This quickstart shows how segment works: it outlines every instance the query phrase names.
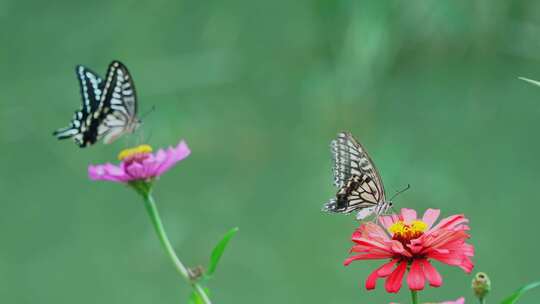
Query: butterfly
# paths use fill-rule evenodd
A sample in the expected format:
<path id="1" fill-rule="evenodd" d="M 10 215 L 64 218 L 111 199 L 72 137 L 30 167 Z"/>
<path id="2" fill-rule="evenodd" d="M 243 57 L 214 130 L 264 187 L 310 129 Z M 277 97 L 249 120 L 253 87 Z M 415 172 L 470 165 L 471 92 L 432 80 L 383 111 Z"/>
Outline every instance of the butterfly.
<path id="1" fill-rule="evenodd" d="M 348 132 L 341 132 L 336 139 L 331 142 L 331 147 L 333 158 L 333 164 L 334 184 L 338 189 L 336 196 L 324 205 L 323 211 L 337 213 L 343 213 L 347 214 L 358 210 L 357 219 L 361 220 L 366 218 L 373 214 L 378 216 L 387 212 L 392 206 L 391 200 L 387 200 L 382 180 L 373 162 L 364 147 Z"/>
<path id="2" fill-rule="evenodd" d="M 105 82 L 95 72 L 81 65 L 76 66 L 76 73 L 78 78 L 83 101 L 81 109 L 75 112 L 73 119 L 68 127 L 56 130 L 53 135 L 60 139 L 73 138 L 80 147 L 91 145 L 102 139 L 105 144 L 111 143 L 126 133 L 132 133 L 138 128 L 141 122 L 137 117 L 137 99 L 133 80 L 126 66 L 118 61 L 113 61 L 109 65 Z"/>

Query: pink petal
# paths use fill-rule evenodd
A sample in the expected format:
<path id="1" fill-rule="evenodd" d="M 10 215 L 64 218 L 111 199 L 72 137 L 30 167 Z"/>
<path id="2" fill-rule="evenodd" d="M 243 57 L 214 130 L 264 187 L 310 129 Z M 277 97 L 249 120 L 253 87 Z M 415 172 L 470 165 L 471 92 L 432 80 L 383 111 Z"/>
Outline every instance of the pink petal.
<path id="1" fill-rule="evenodd" d="M 403 221 L 407 224 L 409 224 L 413 221 L 417 219 L 417 214 L 415 210 L 406 208 L 402 208 L 401 211 L 401 216 L 403 217 Z"/>
<path id="2" fill-rule="evenodd" d="M 364 238 L 376 239 L 378 241 L 383 241 L 388 240 L 390 239 L 388 235 L 380 226 L 370 222 L 362 224 L 358 229 L 357 228 L 354 232 L 352 236 L 352 240 L 354 241 L 355 239 Z"/>
<path id="3" fill-rule="evenodd" d="M 161 157 L 163 157 L 163 153 L 167 154 L 164 160 L 157 170 L 157 175 L 161 175 L 169 169 L 178 162 L 184 159 L 189 156 L 191 152 L 185 141 L 181 140 L 179 144 L 176 147 L 168 149 L 164 152 L 160 152 L 164 150 L 157 151 L 159 155 L 161 153 Z"/>
<path id="4" fill-rule="evenodd" d="M 443 229 L 453 229 L 458 226 L 460 225 L 468 222 L 468 218 L 467 220 L 462 214 L 460 215 L 454 215 L 446 218 L 440 221 L 432 230 Z"/>
<path id="5" fill-rule="evenodd" d="M 438 209 L 431 209 L 431 208 L 426 210 L 423 216 L 422 221 L 428 225 L 427 230 L 429 230 L 433 225 L 439 216 L 440 214 L 440 210 Z"/>
<path id="6" fill-rule="evenodd" d="M 149 178 L 147 177 L 150 177 L 145 175 L 145 168 L 141 163 L 135 162 L 133 162 L 128 165 L 125 168 L 126 171 L 133 180 L 144 179 Z"/>
<path id="7" fill-rule="evenodd" d="M 390 293 L 396 293 L 400 290 L 402 283 L 403 277 L 407 269 L 407 262 L 403 259 L 399 264 L 386 280 L 385 287 L 386 291 Z"/>
<path id="8" fill-rule="evenodd" d="M 348 258 L 344 261 L 344 265 L 347 266 L 352 262 L 358 260 L 366 260 L 379 259 L 383 259 L 392 257 L 392 253 L 372 253 L 368 254 L 361 254 L 353 256 Z"/>
<path id="9" fill-rule="evenodd" d="M 108 163 L 103 165 L 89 165 L 88 170 L 89 178 L 93 180 L 103 180 L 117 182 L 125 182 L 129 180 L 129 176 L 119 167 Z"/>
<path id="10" fill-rule="evenodd" d="M 407 281 L 408 285 L 411 290 L 423 290 L 424 288 L 425 282 L 425 278 L 424 273 L 422 267 L 423 269 L 422 259 L 414 259 L 411 265 L 407 279 Z"/>
<path id="11" fill-rule="evenodd" d="M 385 243 L 379 242 L 376 240 L 371 240 L 367 238 L 358 238 L 353 240 L 355 243 L 361 246 L 370 247 L 374 249 L 378 249 L 383 251 L 392 252 L 392 249 Z"/>
<path id="12" fill-rule="evenodd" d="M 465 299 L 462 297 L 460 298 L 455 301 L 448 301 L 442 302 L 439 304 L 465 304 Z"/>
<path id="13" fill-rule="evenodd" d="M 422 263 L 425 276 L 429 283 L 431 287 L 439 287 L 442 285 L 443 281 L 441 276 L 434 266 L 433 267 L 429 261 L 425 259 L 422 259 L 421 262 Z"/>
<path id="14" fill-rule="evenodd" d="M 378 217 L 378 219 L 382 226 L 387 230 L 397 221 L 398 221 L 398 219 L 396 215 L 390 215 L 386 216 L 382 216 Z"/>

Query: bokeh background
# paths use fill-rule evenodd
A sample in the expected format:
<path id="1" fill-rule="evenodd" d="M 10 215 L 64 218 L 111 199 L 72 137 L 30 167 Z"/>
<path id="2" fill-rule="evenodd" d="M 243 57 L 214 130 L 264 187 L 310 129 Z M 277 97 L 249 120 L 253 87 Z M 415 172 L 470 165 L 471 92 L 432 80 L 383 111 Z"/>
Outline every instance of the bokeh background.
<path id="1" fill-rule="evenodd" d="M 471 220 L 476 269 L 490 274 L 494 287 L 490 300 L 495 302 L 524 284 L 540 278 L 538 230 L 540 163 L 540 89 L 517 79 L 518 75 L 540 80 L 540 3 L 536 1 L 366 1 L 326 0 L 222 1 L 168 0 L 146 1 L 28 1 L 0 0 L 0 189 L 2 205 L 0 215 L 0 296 L 5 303 L 185 303 L 189 291 L 159 246 L 139 196 L 123 185 L 87 180 L 86 165 L 114 160 L 119 149 L 143 142 L 165 147 L 186 138 L 194 154 L 160 179 L 154 191 L 167 229 L 180 256 L 190 265 L 205 264 L 212 247 L 230 227 L 240 227 L 210 285 L 215 303 L 409 303 L 409 293 L 405 288 L 397 295 L 387 295 L 380 283 L 377 291 L 365 292 L 363 280 L 381 262 L 365 262 L 343 267 L 353 229 L 357 226 L 352 217 L 320 213 L 321 205 L 336 192 L 332 185 L 329 143 L 340 130 L 349 130 L 367 147 L 381 172 L 389 194 L 411 183 L 412 189 L 396 199 L 396 205 L 418 209 L 441 208 L 443 216 L 464 212 Z M 73 66 L 82 63 L 103 75 L 112 59 L 120 59 L 131 69 L 138 91 L 141 113 L 155 107 L 138 133 L 107 146 L 100 144 L 81 150 L 70 141 L 58 142 L 51 134 L 54 129 L 65 126 L 81 102 Z M 469 287 L 472 277 L 453 267 L 437 264 L 445 279 L 443 287 L 420 293 L 421 301 L 443 301 L 465 295 L 474 304 Z M 531 292 L 520 303 L 538 303 L 539 293 Z"/>

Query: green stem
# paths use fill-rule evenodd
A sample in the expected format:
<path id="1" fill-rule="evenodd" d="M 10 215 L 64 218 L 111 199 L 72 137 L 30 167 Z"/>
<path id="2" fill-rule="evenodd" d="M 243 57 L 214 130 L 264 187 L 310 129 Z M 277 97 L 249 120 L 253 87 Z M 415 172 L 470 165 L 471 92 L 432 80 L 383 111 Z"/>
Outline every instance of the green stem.
<path id="1" fill-rule="evenodd" d="M 416 304 L 420 303 L 418 301 L 418 296 L 417 291 L 411 290 L 411 292 L 412 304 Z"/>
<path id="2" fill-rule="evenodd" d="M 480 304 L 486 304 L 486 301 L 484 296 L 483 298 L 479 298 L 479 300 Z"/>
<path id="3" fill-rule="evenodd" d="M 208 296 L 202 287 L 198 282 L 192 280 L 190 273 L 187 267 L 180 261 L 175 252 L 168 238 L 164 228 L 156 205 L 150 191 L 142 193 L 147 211 L 151 219 L 153 225 L 162 245 L 172 261 L 176 269 L 183 278 L 191 285 L 203 301 L 203 303 L 208 304 L 212 304 Z"/>

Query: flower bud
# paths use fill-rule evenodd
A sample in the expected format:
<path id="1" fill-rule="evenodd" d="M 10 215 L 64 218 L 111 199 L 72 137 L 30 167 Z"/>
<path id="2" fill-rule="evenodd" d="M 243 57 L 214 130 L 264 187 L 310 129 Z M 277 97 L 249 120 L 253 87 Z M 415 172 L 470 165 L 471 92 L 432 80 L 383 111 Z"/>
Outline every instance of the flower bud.
<path id="1" fill-rule="evenodd" d="M 486 273 L 482 272 L 478 272 L 475 276 L 472 281 L 472 286 L 471 286 L 476 297 L 481 300 L 484 299 L 491 289 L 491 283 L 489 278 Z"/>

